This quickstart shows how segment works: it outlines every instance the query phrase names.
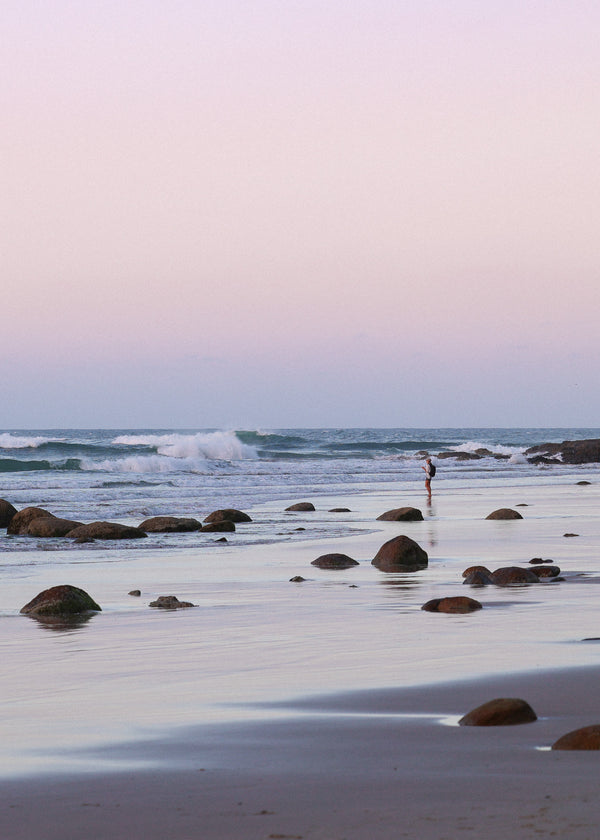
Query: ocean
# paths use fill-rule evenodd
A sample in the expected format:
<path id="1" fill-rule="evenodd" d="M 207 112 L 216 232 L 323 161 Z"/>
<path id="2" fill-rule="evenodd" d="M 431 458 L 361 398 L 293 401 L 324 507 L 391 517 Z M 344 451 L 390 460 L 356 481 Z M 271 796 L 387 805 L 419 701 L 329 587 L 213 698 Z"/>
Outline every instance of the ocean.
<path id="1" fill-rule="evenodd" d="M 0 652 L 3 664 L 1 773 L 11 775 L 138 767 L 127 745 L 144 743 L 180 727 L 286 714 L 281 704 L 322 693 L 429 684 L 474 676 L 597 663 L 600 647 L 584 639 L 598 637 L 596 571 L 600 532 L 599 465 L 531 464 L 524 454 L 527 447 L 546 442 L 600 437 L 600 429 L 462 429 L 114 430 L 7 430 L 0 433 L 0 495 L 18 509 L 37 505 L 60 517 L 84 521 L 109 520 L 135 525 L 154 515 L 203 518 L 214 510 L 234 506 L 252 518 L 233 533 L 150 534 L 144 539 L 77 544 L 67 539 L 44 539 L 0 533 Z M 523 565 L 536 556 L 560 565 L 564 581 L 509 588 L 496 587 L 465 593 L 461 574 L 468 565 Z M 85 589 L 103 609 L 77 624 L 39 623 L 18 611 L 41 590 L 65 582 Z M 429 567 L 415 574 L 384 574 L 370 563 L 381 543 L 401 532 L 416 540 L 429 554 Z M 467 616 L 440 616 L 420 610 L 427 599 L 466 593 L 482 601 L 483 610 Z M 316 569 L 312 559 L 329 552 L 344 552 L 359 562 L 346 571 Z M 406 504 L 422 509 L 424 522 L 377 522 L 378 514 Z M 157 596 L 172 594 L 197 606 L 168 612 L 148 607 Z M 522 510 L 522 521 L 488 522 L 485 515 L 502 506 Z M 438 467 L 428 500 L 421 466 L 427 451 Z M 288 505 L 313 501 L 315 512 L 287 512 Z"/>
<path id="2" fill-rule="evenodd" d="M 223 507 L 245 508 L 275 500 L 311 495 L 353 495 L 392 481 L 408 489 L 422 483 L 423 452 L 431 453 L 446 487 L 457 486 L 462 482 L 521 480 L 549 481 L 578 471 L 573 466 L 531 465 L 523 454 L 527 448 L 539 443 L 600 437 L 600 429 L 562 429 L 443 428 L 437 429 L 293 429 L 240 431 L 206 430 L 13 430 L 0 432 L 0 495 L 19 508 L 32 505 L 49 508 L 58 516 L 78 520 L 116 519 L 132 525 L 152 515 L 199 516 Z M 460 460 L 466 453 L 472 455 L 483 450 L 489 451 L 472 460 Z M 456 453 L 456 457 L 435 459 L 439 452 Z"/>

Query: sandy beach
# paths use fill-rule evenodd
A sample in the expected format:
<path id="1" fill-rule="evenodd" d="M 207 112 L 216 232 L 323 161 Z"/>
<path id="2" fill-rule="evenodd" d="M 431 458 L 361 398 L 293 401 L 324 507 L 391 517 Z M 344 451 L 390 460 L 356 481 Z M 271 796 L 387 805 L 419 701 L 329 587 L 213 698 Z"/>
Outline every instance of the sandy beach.
<path id="1" fill-rule="evenodd" d="M 336 840 L 401 837 L 446 840 L 464 836 L 503 838 L 565 837 L 588 840 L 597 836 L 600 812 L 597 794 L 598 753 L 591 752 L 551 752 L 545 748 L 564 732 L 599 720 L 600 668 L 510 676 L 409 690 L 370 691 L 315 699 L 295 707 L 272 709 L 273 719 L 259 722 L 186 728 L 156 740 L 116 746 L 116 757 L 148 762 L 147 769 L 106 774 L 83 774 L 2 782 L 1 837 L 22 840 L 43 834 L 48 840 L 116 837 L 227 840 L 281 838 Z M 539 715 L 536 723 L 501 727 L 457 727 L 456 717 L 487 699 L 506 696 L 526 697 Z M 92 767 L 94 753 L 86 755 Z"/>
<path id="2" fill-rule="evenodd" d="M 142 547 L 83 546 L 75 552 L 61 543 L 10 543 L 14 550 L 5 554 L 3 587 L 0 594 L 3 736 L 0 743 L 0 836 L 5 840 L 107 838 L 238 840 L 403 838 L 453 840 L 464 835 L 485 838 L 596 837 L 600 814 L 596 793 L 598 752 L 550 752 L 550 744 L 572 729 L 600 722 L 600 629 L 597 616 L 597 547 L 600 543 L 599 485 L 578 485 L 588 473 L 582 472 L 554 480 L 437 481 L 430 505 L 422 489 L 391 483 L 349 495 L 313 495 L 314 513 L 284 513 L 289 498 L 254 505 L 251 524 L 224 544 L 191 534 Z M 67 582 L 83 587 L 102 605 L 102 611 L 80 625 L 60 629 L 19 615 L 19 608 L 44 587 Z M 561 567 L 561 580 L 511 587 L 465 588 L 461 572 L 472 564 L 525 566 L 536 556 Z M 519 697 L 530 703 L 539 717 L 533 724 L 497 727 L 458 727 L 457 718 L 495 697 Z M 413 573 L 382 573 L 369 562 L 383 542 L 400 533 L 410 536 L 429 553 L 429 568 Z M 481 601 L 482 609 L 470 615 L 436 615 L 420 609 L 431 598 L 466 594 Z M 311 560 L 328 551 L 346 552 L 359 564 L 343 571 L 315 569 Z M 424 522 L 377 522 L 379 513 L 404 504 L 422 507 Z M 170 612 L 148 609 L 148 603 L 159 594 L 174 594 L 199 606 Z M 498 507 L 518 508 L 525 518 L 510 522 L 487 522 L 486 515 Z M 127 594 L 135 586 L 143 591 L 138 599 Z M 331 513 L 331 508 L 346 505 L 348 513 Z"/>

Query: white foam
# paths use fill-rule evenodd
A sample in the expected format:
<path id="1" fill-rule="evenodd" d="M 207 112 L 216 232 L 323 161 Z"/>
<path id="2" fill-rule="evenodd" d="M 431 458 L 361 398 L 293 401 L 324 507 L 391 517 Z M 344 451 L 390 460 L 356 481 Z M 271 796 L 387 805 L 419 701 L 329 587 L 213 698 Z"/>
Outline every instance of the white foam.
<path id="1" fill-rule="evenodd" d="M 152 435 L 126 435 L 115 437 L 112 444 L 155 447 L 160 456 L 177 459 L 244 460 L 259 458 L 255 448 L 240 441 L 234 431 L 218 431 L 209 433 L 199 433 L 191 435 L 178 434 Z M 180 469 L 182 465 L 178 465 L 174 469 Z"/>
<path id="2" fill-rule="evenodd" d="M 468 441 L 464 443 L 450 448 L 452 451 L 474 453 L 479 449 L 486 449 L 489 451 L 493 451 L 494 454 L 510 456 L 522 454 L 524 450 L 523 447 L 513 447 L 497 444 L 489 445 L 481 442 L 473 441 Z"/>
<path id="3" fill-rule="evenodd" d="M 15 436 L 9 433 L 2 433 L 0 436 L 0 448 L 7 449 L 36 448 L 45 443 L 49 443 L 50 439 L 45 437 L 31 437 Z"/>
<path id="4" fill-rule="evenodd" d="M 143 455 L 97 461 L 90 459 L 81 459 L 81 470 L 117 473 L 170 473 L 174 472 L 197 473 L 211 472 L 207 459 L 181 458 L 164 456 L 159 454 L 153 455 Z"/>

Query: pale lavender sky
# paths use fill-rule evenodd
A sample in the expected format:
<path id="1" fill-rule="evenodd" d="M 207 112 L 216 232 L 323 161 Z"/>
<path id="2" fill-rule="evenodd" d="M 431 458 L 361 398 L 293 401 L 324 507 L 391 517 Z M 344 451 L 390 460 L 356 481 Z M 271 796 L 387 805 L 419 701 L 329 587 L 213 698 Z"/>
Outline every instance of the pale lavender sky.
<path id="1" fill-rule="evenodd" d="M 600 4 L 595 0 L 454 0 L 363 0 L 152 1 L 7 0 L 2 4 L 1 105 L 3 322 L 0 337 L 4 382 L 0 428 L 62 426 L 171 427 L 600 425 L 598 304 L 600 272 Z"/>

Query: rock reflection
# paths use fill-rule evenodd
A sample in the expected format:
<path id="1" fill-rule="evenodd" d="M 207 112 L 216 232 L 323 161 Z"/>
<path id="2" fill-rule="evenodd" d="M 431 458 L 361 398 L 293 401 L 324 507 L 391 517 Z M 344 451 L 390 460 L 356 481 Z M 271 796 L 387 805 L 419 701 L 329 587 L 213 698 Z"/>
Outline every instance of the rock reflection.
<path id="1" fill-rule="evenodd" d="M 69 615 L 46 616 L 30 615 L 28 617 L 38 623 L 43 629 L 53 631 L 75 631 L 84 627 L 96 614 L 95 612 L 82 613 Z"/>

